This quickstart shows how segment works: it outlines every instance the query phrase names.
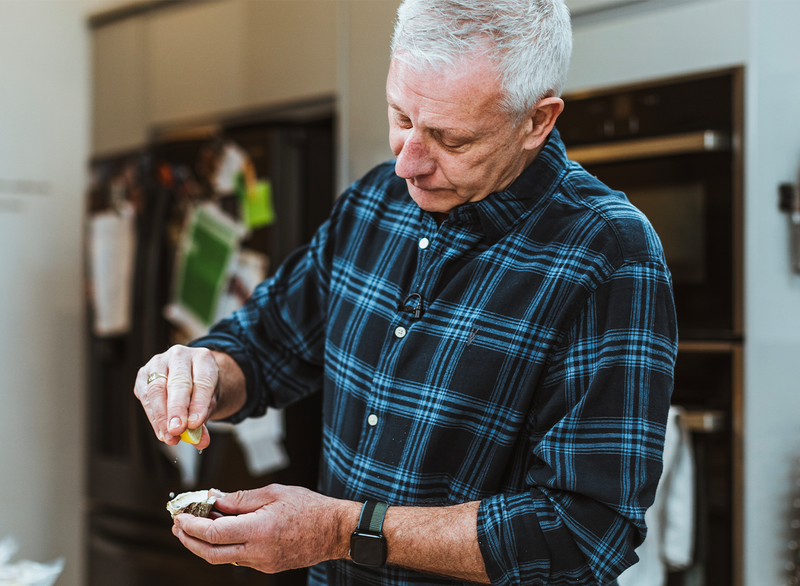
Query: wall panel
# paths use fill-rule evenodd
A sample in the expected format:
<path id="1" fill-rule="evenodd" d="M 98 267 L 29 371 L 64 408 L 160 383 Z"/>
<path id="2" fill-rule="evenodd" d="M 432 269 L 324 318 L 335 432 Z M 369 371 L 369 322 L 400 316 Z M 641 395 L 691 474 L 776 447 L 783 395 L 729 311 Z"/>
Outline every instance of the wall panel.
<path id="1" fill-rule="evenodd" d="M 145 86 L 145 19 L 138 17 L 128 19 L 99 28 L 92 36 L 93 100 L 92 150 L 96 154 L 104 154 L 135 149 L 145 144 L 147 133 L 147 116 Z"/>
<path id="2" fill-rule="evenodd" d="M 320 96 L 333 96 L 336 92 L 336 2 L 332 0 L 269 0 L 271 1 L 248 1 L 245 34 L 244 77 L 244 95 L 243 106 L 271 104 L 310 99 Z"/>
<path id="3" fill-rule="evenodd" d="M 151 125 L 172 124 L 183 119 L 209 117 L 238 108 L 244 102 L 245 88 L 245 38 L 246 2 L 239 0 L 227 0 L 216 2 L 203 2 L 155 12 L 148 16 L 147 47 L 147 91 Z"/>

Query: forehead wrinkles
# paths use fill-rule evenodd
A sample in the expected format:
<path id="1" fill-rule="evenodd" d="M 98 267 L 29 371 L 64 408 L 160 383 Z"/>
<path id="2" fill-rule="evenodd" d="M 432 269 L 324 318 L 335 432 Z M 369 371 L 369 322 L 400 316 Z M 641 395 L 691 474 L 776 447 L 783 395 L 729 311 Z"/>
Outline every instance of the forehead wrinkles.
<path id="1" fill-rule="evenodd" d="M 498 114 L 503 114 L 502 99 L 497 71 L 489 59 L 472 57 L 472 59 L 462 59 L 458 65 L 445 67 L 415 67 L 393 58 L 391 63 L 387 87 L 387 98 L 389 105 L 405 114 L 432 114 L 434 118 L 449 118 L 474 125 L 480 125 L 488 118 L 494 118 Z"/>

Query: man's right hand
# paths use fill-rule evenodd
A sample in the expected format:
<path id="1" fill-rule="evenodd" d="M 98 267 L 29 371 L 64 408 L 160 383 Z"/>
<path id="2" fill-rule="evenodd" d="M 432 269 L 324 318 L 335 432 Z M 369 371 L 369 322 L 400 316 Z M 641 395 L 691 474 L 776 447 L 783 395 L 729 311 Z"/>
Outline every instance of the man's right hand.
<path id="1" fill-rule="evenodd" d="M 193 348 L 177 345 L 162 354 L 154 356 L 138 372 L 134 392 L 142 404 L 157 437 L 166 444 L 173 445 L 178 444 L 180 435 L 188 428 L 195 429 L 203 425 L 218 409 L 221 402 L 227 403 L 224 413 L 216 413 L 218 419 L 231 414 L 243 406 L 245 393 L 243 373 L 229 356 L 203 348 Z M 211 441 L 208 432 L 205 428 L 200 442 L 196 447 L 203 450 Z M 147 381 L 152 373 L 160 373 L 167 378 L 157 377 Z M 221 395 L 224 391 L 229 396 L 227 401 L 222 401 Z"/>

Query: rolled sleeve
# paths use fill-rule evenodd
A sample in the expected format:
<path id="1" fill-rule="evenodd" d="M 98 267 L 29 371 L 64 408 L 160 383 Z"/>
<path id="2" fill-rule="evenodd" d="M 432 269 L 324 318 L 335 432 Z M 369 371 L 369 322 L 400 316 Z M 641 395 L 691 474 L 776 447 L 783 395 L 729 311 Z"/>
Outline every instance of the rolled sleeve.
<path id="1" fill-rule="evenodd" d="M 629 263 L 619 268 L 612 277 L 592 294 L 554 355 L 531 414 L 531 463 L 525 481 L 529 490 L 494 496 L 481 501 L 478 519 L 478 538 L 491 584 L 506 586 L 523 584 L 560 585 L 601 585 L 610 583 L 638 559 L 634 551 L 645 537 L 644 511 L 652 504 L 661 470 L 665 427 L 672 387 L 677 340 L 669 274 L 659 263 Z"/>

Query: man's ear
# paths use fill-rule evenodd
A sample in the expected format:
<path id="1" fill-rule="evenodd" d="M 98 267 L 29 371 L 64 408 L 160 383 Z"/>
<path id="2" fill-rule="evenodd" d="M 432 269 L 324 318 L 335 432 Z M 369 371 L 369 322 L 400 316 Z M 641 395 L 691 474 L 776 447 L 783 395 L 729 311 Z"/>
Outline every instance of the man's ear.
<path id="1" fill-rule="evenodd" d="M 527 133 L 524 145 L 525 149 L 530 150 L 534 150 L 542 145 L 552 130 L 558 117 L 564 109 L 564 101 L 558 97 L 547 97 L 539 101 L 532 110 L 530 118 L 526 119 Z"/>

